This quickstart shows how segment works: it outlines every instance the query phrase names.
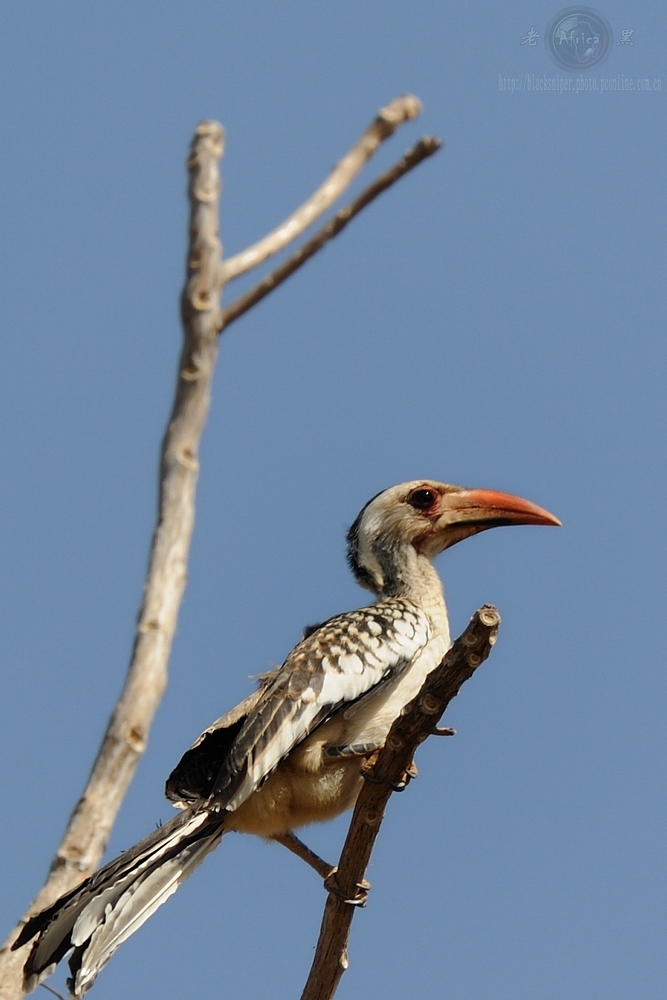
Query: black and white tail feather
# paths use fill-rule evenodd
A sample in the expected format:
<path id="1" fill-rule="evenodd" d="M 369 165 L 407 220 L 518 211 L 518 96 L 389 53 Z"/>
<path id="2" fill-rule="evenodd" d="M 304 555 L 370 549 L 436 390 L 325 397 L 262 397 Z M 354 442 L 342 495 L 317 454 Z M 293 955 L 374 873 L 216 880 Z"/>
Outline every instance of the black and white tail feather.
<path id="1" fill-rule="evenodd" d="M 81 995 L 91 987 L 97 975 L 120 945 L 130 936 L 168 899 L 220 841 L 224 823 L 219 816 L 212 822 L 205 813 L 193 814 L 177 816 L 101 870 L 85 883 L 26 924 L 17 942 L 18 946 L 40 933 L 24 970 L 24 991 L 29 993 L 54 972 L 58 962 L 73 948 L 67 985 L 72 995 Z"/>

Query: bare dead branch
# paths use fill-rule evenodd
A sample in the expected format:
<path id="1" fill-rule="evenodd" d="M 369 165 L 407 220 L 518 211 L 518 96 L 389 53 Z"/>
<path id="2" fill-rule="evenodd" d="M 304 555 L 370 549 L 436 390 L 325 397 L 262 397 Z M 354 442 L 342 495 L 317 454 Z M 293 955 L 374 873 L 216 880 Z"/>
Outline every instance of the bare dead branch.
<path id="1" fill-rule="evenodd" d="M 166 685 L 168 660 L 186 577 L 186 562 L 193 525 L 199 442 L 209 407 L 210 388 L 218 347 L 216 323 L 221 291 L 221 246 L 218 235 L 218 215 L 220 184 L 218 164 L 223 153 L 224 133 L 218 122 L 206 121 L 197 127 L 188 164 L 190 175 L 190 219 L 186 282 L 182 297 L 184 340 L 179 366 L 175 399 L 162 444 L 158 514 L 132 656 L 124 688 L 111 717 L 88 783 L 71 817 L 63 839 L 52 862 L 48 880 L 0 952 L 0 997 L 4 1000 L 17 1000 L 21 995 L 21 972 L 27 949 L 8 950 L 28 917 L 44 908 L 93 872 L 105 849 L 109 833 L 145 746 L 150 725 Z"/>
<path id="2" fill-rule="evenodd" d="M 424 137 L 389 169 L 383 173 L 355 199 L 336 213 L 318 232 L 282 264 L 246 293 L 236 299 L 220 313 L 219 328 L 221 332 L 283 282 L 347 226 L 350 221 L 367 205 L 417 165 L 438 151 L 442 144 L 436 137 Z"/>
<path id="3" fill-rule="evenodd" d="M 418 117 L 422 109 L 421 103 L 413 95 L 405 95 L 394 100 L 379 112 L 374 120 L 347 154 L 339 162 L 321 186 L 291 215 L 269 234 L 250 247 L 223 262 L 223 280 L 225 284 L 258 265 L 287 246 L 297 238 L 332 205 L 347 187 L 378 148 L 405 121 Z"/>
<path id="4" fill-rule="evenodd" d="M 187 559 L 193 526 L 199 443 L 209 408 L 211 383 L 218 350 L 218 332 L 276 286 L 321 247 L 309 244 L 266 280 L 253 303 L 241 297 L 235 305 L 246 303 L 232 317 L 219 309 L 224 282 L 250 269 L 291 242 L 339 196 L 383 140 L 390 136 L 403 121 L 417 116 L 422 109 L 417 99 L 409 96 L 390 102 L 317 192 L 280 227 L 257 244 L 222 265 L 218 225 L 220 185 L 218 165 L 224 148 L 224 130 L 216 121 L 202 122 L 196 130 L 188 163 L 190 174 L 190 219 L 186 282 L 181 301 L 184 340 L 179 366 L 175 398 L 162 443 L 158 513 L 131 661 L 123 690 L 113 712 L 85 790 L 73 812 L 43 888 L 0 949 L 0 1000 L 20 1000 L 23 967 L 28 947 L 12 952 L 10 947 L 28 918 L 45 908 L 91 874 L 101 858 L 118 811 L 145 747 L 150 726 L 167 682 L 168 661 L 187 572 Z M 439 146 L 438 140 L 425 140 L 329 223 L 321 245 L 338 233 L 362 207 Z"/>
<path id="5" fill-rule="evenodd" d="M 343 973 L 348 966 L 347 945 L 355 908 L 342 900 L 355 898 L 358 894 L 393 786 L 400 783 L 411 763 L 417 747 L 428 737 L 449 703 L 488 655 L 496 639 L 500 617 L 496 608 L 486 605 L 473 616 L 467 628 L 455 642 L 441 663 L 427 678 L 420 692 L 393 724 L 385 745 L 367 774 L 372 780 L 364 785 L 357 801 L 335 878 L 341 897 L 330 893 L 326 903 L 314 960 L 300 1000 L 331 1000 Z"/>

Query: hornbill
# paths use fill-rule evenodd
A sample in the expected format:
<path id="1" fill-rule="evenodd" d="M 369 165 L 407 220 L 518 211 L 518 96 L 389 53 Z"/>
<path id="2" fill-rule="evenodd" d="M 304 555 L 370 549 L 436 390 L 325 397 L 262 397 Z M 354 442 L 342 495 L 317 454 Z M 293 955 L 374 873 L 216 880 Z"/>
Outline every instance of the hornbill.
<path id="1" fill-rule="evenodd" d="M 333 618 L 308 630 L 281 667 L 262 677 L 258 690 L 207 729 L 184 756 L 166 781 L 166 795 L 182 812 L 26 923 L 13 947 L 19 947 L 37 936 L 24 970 L 24 989 L 29 992 L 54 971 L 56 965 L 71 949 L 69 989 L 74 997 L 84 994 L 118 946 L 150 917 L 218 844 L 224 832 L 240 831 L 278 840 L 299 854 L 325 876 L 333 871 L 294 836 L 293 829 L 315 821 L 325 821 L 352 807 L 363 783 L 360 766 L 382 746 L 392 724 L 448 650 L 451 638 L 442 586 L 431 559 L 466 537 L 496 526 L 518 524 L 559 525 L 558 519 L 538 506 L 509 494 L 421 480 L 397 485 L 378 494 L 365 505 L 347 534 L 349 565 L 358 583 L 375 594 L 374 604 Z M 335 892 L 335 881 L 329 879 L 326 887 Z"/>

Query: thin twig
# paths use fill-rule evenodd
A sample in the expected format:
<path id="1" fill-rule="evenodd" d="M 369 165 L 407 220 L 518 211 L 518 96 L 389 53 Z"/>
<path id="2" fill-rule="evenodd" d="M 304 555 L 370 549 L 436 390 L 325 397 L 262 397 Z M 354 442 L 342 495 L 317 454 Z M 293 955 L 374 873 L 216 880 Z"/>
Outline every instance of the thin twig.
<path id="1" fill-rule="evenodd" d="M 59 998 L 59 1000 L 65 1000 L 62 994 L 50 986 L 44 983 L 39 983 L 40 987 L 43 988 L 52 994 Z"/>
<path id="2" fill-rule="evenodd" d="M 53 861 L 48 880 L 0 952 L 0 997 L 4 1000 L 18 1000 L 21 995 L 21 971 L 27 949 L 8 950 L 28 917 L 46 907 L 93 872 L 105 849 L 109 833 L 145 746 L 151 722 L 166 685 L 168 660 L 186 577 L 186 564 L 193 524 L 199 441 L 209 408 L 210 388 L 218 347 L 215 320 L 219 312 L 221 247 L 218 235 L 218 215 L 220 184 L 218 164 L 223 152 L 224 132 L 216 121 L 201 122 L 194 136 L 188 165 L 190 172 L 190 222 L 186 282 L 182 298 L 184 341 L 179 367 L 175 399 L 162 443 L 158 514 L 132 656 L 124 688 L 110 720 L 90 776 Z"/>
<path id="3" fill-rule="evenodd" d="M 347 187 L 384 140 L 390 137 L 403 122 L 418 117 L 422 109 L 421 103 L 413 95 L 405 95 L 394 100 L 379 112 L 375 119 L 347 154 L 341 159 L 321 186 L 293 213 L 268 235 L 247 249 L 227 259 L 222 265 L 224 284 L 259 265 L 271 256 L 283 249 L 297 238 L 332 205 Z"/>
<path id="4" fill-rule="evenodd" d="M 476 612 L 467 628 L 455 642 L 441 663 L 427 678 L 420 692 L 395 722 L 370 774 L 374 781 L 365 783 L 357 801 L 335 878 L 342 899 L 331 892 L 326 903 L 320 933 L 312 966 L 300 1000 L 331 1000 L 342 976 L 348 965 L 347 944 L 355 908 L 342 900 L 354 899 L 364 876 L 392 789 L 401 780 L 412 761 L 416 747 L 427 738 L 449 703 L 488 655 L 495 641 L 500 618 L 495 607 L 486 605 Z"/>
<path id="5" fill-rule="evenodd" d="M 347 226 L 350 221 L 367 205 L 417 165 L 438 151 L 442 144 L 436 137 L 424 137 L 390 168 L 383 173 L 349 204 L 341 209 L 310 239 L 284 262 L 249 291 L 236 299 L 220 312 L 219 328 L 221 332 L 283 282 Z"/>

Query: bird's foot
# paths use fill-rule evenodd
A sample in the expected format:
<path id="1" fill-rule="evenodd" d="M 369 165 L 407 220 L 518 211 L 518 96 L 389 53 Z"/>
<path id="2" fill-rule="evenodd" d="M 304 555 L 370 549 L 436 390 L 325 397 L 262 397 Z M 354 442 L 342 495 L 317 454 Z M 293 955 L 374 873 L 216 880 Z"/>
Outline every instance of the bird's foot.
<path id="1" fill-rule="evenodd" d="M 363 778 L 370 783 L 375 784 L 386 784 L 395 792 L 400 792 L 404 791 L 410 781 L 418 776 L 418 769 L 413 761 L 406 770 L 401 778 L 398 782 L 394 782 L 385 777 L 373 775 L 371 768 L 367 765 L 361 768 L 361 773 Z"/>
<path id="2" fill-rule="evenodd" d="M 435 726 L 431 731 L 431 735 L 444 736 L 450 737 L 456 735 L 457 731 L 450 727 L 439 727 Z"/>
<path id="3" fill-rule="evenodd" d="M 324 887 L 326 891 L 335 896 L 343 902 L 352 906 L 365 907 L 367 903 L 368 893 L 371 887 L 371 883 L 364 879 L 360 882 L 356 883 L 357 892 L 353 898 L 348 898 L 346 894 L 342 892 L 336 878 L 338 869 L 334 867 L 324 880 Z"/>

